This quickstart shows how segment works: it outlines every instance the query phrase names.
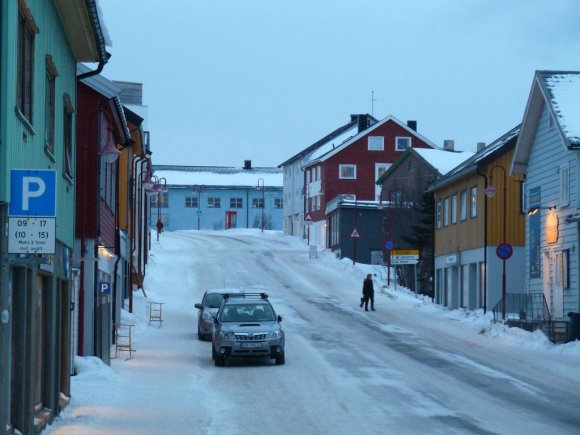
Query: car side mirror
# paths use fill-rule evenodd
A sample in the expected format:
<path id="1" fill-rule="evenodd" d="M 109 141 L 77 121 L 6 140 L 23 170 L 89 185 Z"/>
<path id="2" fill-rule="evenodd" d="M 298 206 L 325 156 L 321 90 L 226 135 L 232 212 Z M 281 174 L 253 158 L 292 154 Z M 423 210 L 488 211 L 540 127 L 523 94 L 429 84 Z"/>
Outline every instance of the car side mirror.
<path id="1" fill-rule="evenodd" d="M 204 308 L 203 304 L 199 303 L 197 303 L 193 306 L 196 306 L 194 307 L 198 309 L 202 309 Z"/>
<path id="2" fill-rule="evenodd" d="M 216 323 L 216 326 L 219 322 L 218 318 L 217 317 L 217 316 L 213 318 L 213 321 L 215 325 Z"/>
<path id="3" fill-rule="evenodd" d="M 282 321 L 282 316 L 280 315 L 277 316 L 277 321 L 280 322 Z"/>

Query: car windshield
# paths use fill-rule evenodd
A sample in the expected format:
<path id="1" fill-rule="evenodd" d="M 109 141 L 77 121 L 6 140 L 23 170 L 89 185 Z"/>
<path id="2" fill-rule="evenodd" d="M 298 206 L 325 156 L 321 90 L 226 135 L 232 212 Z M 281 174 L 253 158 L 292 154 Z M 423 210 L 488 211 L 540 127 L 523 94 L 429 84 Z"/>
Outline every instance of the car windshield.
<path id="1" fill-rule="evenodd" d="M 274 313 L 270 305 L 266 304 L 232 304 L 224 307 L 221 316 L 221 321 L 226 322 L 255 322 L 274 321 L 275 317 Z"/>

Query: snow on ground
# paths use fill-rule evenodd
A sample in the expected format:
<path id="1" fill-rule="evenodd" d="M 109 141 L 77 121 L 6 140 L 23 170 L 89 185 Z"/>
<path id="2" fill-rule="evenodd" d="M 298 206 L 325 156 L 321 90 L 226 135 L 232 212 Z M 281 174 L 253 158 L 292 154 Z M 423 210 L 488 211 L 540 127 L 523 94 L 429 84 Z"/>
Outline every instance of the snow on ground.
<path id="1" fill-rule="evenodd" d="M 75 357 L 77 375 L 72 378 L 72 402 L 45 432 L 54 434 L 101 433 L 144 433 L 144 428 L 137 429 L 129 423 L 122 423 L 128 414 L 138 416 L 140 412 L 150 412 L 157 408 L 161 418 L 173 408 L 183 407 L 183 401 L 194 404 L 205 387 L 202 375 L 194 372 L 188 382 L 198 382 L 199 391 L 193 392 L 186 388 L 176 392 L 154 391 L 147 387 L 147 380 L 136 376 L 165 377 L 172 368 L 190 367 L 192 356 L 182 349 L 165 349 L 160 353 L 156 348 L 163 333 L 183 334 L 183 325 L 176 329 L 164 325 L 160 328 L 148 324 L 147 301 L 164 301 L 166 307 L 182 307 L 178 314 L 187 322 L 193 321 L 192 307 L 184 305 L 184 291 L 160 292 L 172 280 L 186 284 L 180 287 L 193 288 L 200 277 L 191 271 L 192 254 L 184 238 L 163 236 L 159 242 L 154 242 L 147 271 L 145 286 L 147 297 L 141 292 L 134 292 L 134 313 L 123 311 L 122 321 L 133 325 L 133 342 L 142 344 L 133 359 L 126 361 L 124 355 L 113 360 L 110 368 L 95 357 Z M 524 349 L 542 354 L 565 355 L 574 359 L 580 357 L 580 341 L 556 345 L 552 343 L 540 331 L 530 332 L 494 323 L 490 312 L 484 315 L 482 311 L 451 310 L 434 304 L 430 299 L 398 286 L 385 287 L 386 271 L 384 267 L 359 264 L 347 259 L 337 259 L 331 252 L 322 251 L 317 260 L 338 274 L 347 275 L 360 284 L 367 273 L 375 274 L 375 302 L 400 313 L 402 318 L 413 319 L 418 313 L 441 332 L 454 336 L 460 335 L 462 340 L 480 344 L 482 339 L 488 341 L 505 353 L 516 355 Z M 289 249 L 301 249 L 307 252 L 306 242 L 274 231 L 244 230 L 229 230 L 222 235 L 237 234 L 282 241 Z M 137 405 L 132 409 L 122 405 L 127 402 L 127 394 L 134 394 Z M 150 395 L 155 407 L 143 409 L 144 395 Z M 563 366 L 552 370 L 563 373 L 570 368 Z M 119 415 L 115 428 L 106 426 Z M 182 427 L 174 432 L 168 427 L 168 433 L 186 433 Z M 87 433 L 86 424 L 95 429 Z M 399 327 L 385 324 L 385 328 Z M 207 234 L 221 235 L 215 231 Z M 151 343 L 149 349 L 143 343 Z M 129 393 L 126 385 L 132 385 Z M 474 365 L 473 361 L 463 362 Z M 187 236 L 188 232 L 178 232 Z"/>

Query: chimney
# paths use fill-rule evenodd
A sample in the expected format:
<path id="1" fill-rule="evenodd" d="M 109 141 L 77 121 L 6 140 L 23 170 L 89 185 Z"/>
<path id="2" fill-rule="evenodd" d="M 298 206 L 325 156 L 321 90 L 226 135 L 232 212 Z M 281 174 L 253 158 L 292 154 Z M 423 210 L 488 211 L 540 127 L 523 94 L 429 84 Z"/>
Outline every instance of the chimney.
<path id="1" fill-rule="evenodd" d="M 244 170 L 248 170 L 252 169 L 252 167 L 251 160 L 244 160 Z"/>
<path id="2" fill-rule="evenodd" d="M 417 131 L 417 121 L 415 120 L 408 120 L 407 122 L 407 126 L 414 131 Z"/>
<path id="3" fill-rule="evenodd" d="M 454 140 L 444 140 L 444 150 L 449 151 L 454 151 Z"/>
<path id="4" fill-rule="evenodd" d="M 486 145 L 486 143 L 484 142 L 478 142 L 477 145 L 477 152 L 478 152 L 484 149 Z"/>
<path id="5" fill-rule="evenodd" d="M 365 130 L 369 127 L 369 122 L 368 115 L 364 114 L 359 114 L 358 117 L 358 131 L 359 133 Z"/>

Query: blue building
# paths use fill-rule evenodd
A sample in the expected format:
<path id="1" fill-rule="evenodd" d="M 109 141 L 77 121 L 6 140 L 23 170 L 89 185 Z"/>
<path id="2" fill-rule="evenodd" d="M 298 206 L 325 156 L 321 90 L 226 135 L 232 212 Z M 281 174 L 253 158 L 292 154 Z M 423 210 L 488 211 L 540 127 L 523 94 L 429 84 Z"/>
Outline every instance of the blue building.
<path id="1" fill-rule="evenodd" d="M 152 227 L 158 221 L 162 221 L 164 230 L 169 231 L 198 229 L 203 230 L 220 230 L 234 228 L 257 228 L 265 230 L 281 230 L 283 215 L 283 170 L 275 167 L 251 167 L 251 161 L 246 160 L 243 167 L 157 165 L 153 165 L 153 187 L 148 191 L 151 207 Z"/>

